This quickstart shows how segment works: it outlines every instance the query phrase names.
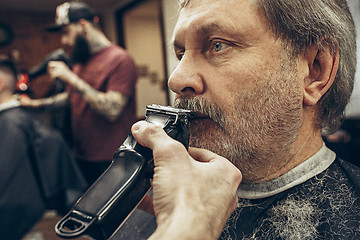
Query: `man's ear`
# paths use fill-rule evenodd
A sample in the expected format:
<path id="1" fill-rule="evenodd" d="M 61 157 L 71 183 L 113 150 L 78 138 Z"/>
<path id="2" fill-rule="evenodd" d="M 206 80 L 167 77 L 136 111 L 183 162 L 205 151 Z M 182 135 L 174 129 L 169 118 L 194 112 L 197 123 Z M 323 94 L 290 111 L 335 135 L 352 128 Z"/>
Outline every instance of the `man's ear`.
<path id="1" fill-rule="evenodd" d="M 325 93 L 326 93 L 333 83 L 338 69 L 339 63 L 339 50 L 337 45 L 335 49 L 331 48 L 328 43 L 324 40 L 322 49 L 319 49 L 317 45 L 313 45 L 305 51 L 305 59 L 307 60 L 309 72 L 308 76 L 305 77 L 304 82 L 304 96 L 303 100 L 305 105 L 311 106 L 316 104 Z"/>
<path id="2" fill-rule="evenodd" d="M 80 19 L 78 22 L 79 26 L 80 26 L 82 31 L 81 33 L 83 37 L 86 37 L 87 32 L 88 28 L 88 21 L 84 19 Z"/>

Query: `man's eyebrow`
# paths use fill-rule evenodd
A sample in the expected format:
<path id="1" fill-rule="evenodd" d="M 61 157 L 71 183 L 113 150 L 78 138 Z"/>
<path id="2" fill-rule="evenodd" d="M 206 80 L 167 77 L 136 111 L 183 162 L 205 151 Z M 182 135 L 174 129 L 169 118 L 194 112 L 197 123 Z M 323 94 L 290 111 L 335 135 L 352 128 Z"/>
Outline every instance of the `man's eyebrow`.
<path id="1" fill-rule="evenodd" d="M 216 23 L 211 23 L 200 26 L 196 30 L 197 35 L 201 36 L 205 36 L 215 32 L 219 32 L 222 28 Z M 174 49 L 180 49 L 184 47 L 175 40 L 177 39 L 172 39 L 172 41 L 171 43 Z"/>
<path id="2" fill-rule="evenodd" d="M 207 35 L 211 33 L 218 32 L 222 29 L 217 23 L 211 22 L 213 23 L 206 24 L 201 26 L 197 29 L 197 33 L 200 35 Z"/>
<path id="3" fill-rule="evenodd" d="M 179 49 L 183 48 L 174 38 L 171 43 L 171 45 L 172 45 L 174 49 Z"/>

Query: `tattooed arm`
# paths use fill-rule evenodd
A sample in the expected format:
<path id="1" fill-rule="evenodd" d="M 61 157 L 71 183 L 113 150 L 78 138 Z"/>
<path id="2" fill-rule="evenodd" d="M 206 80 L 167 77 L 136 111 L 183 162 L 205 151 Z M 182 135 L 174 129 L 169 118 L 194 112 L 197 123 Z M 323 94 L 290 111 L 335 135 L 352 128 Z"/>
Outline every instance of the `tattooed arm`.
<path id="1" fill-rule="evenodd" d="M 110 121 L 115 121 L 121 114 L 123 109 L 128 101 L 128 97 L 123 94 L 119 92 L 113 91 L 109 91 L 105 93 L 96 90 L 82 80 L 75 74 L 74 78 L 77 78 L 72 84 L 83 97 L 83 98 L 90 106 L 92 108 L 104 116 Z"/>
<path id="2" fill-rule="evenodd" d="M 22 106 L 29 107 L 37 108 L 42 107 L 51 107 L 53 108 L 62 107 L 68 104 L 68 93 L 64 92 L 63 92 L 47 98 L 39 99 L 30 99 L 29 97 L 25 96 L 20 96 L 20 102 Z"/>
<path id="3" fill-rule="evenodd" d="M 107 118 L 110 121 L 115 121 L 121 114 L 128 100 L 127 96 L 119 92 L 115 91 L 102 92 L 98 91 L 93 88 L 69 69 L 63 62 L 53 62 L 48 63 L 48 73 L 53 79 L 58 78 L 74 87 L 83 98 L 90 106 L 92 108 L 100 114 Z"/>

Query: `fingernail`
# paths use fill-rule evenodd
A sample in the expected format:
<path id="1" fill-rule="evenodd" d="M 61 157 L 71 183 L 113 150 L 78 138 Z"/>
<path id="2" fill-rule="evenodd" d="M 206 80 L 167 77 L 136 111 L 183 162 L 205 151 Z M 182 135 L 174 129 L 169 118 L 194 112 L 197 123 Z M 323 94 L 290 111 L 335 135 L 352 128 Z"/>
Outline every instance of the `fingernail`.
<path id="1" fill-rule="evenodd" d="M 144 122 L 142 121 L 140 121 L 136 123 L 132 126 L 132 131 L 135 132 L 139 132 L 142 128 L 142 127 L 144 124 Z"/>

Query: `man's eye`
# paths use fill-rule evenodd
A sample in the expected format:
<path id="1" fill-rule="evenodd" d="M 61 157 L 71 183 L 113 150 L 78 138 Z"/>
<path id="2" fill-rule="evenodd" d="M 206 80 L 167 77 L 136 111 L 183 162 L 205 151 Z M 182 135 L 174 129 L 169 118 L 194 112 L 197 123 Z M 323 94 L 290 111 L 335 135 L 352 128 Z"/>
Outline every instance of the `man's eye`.
<path id="1" fill-rule="evenodd" d="M 182 51 L 178 51 L 180 52 L 175 52 L 176 56 L 179 61 L 183 58 L 184 54 L 184 52 Z"/>
<path id="2" fill-rule="evenodd" d="M 223 48 L 223 43 L 219 42 L 215 42 L 213 45 L 214 51 L 218 52 L 222 50 Z"/>
<path id="3" fill-rule="evenodd" d="M 231 45 L 220 41 L 212 41 L 211 44 L 211 50 L 215 52 L 220 52 L 220 51 L 224 50 L 230 46 Z"/>

